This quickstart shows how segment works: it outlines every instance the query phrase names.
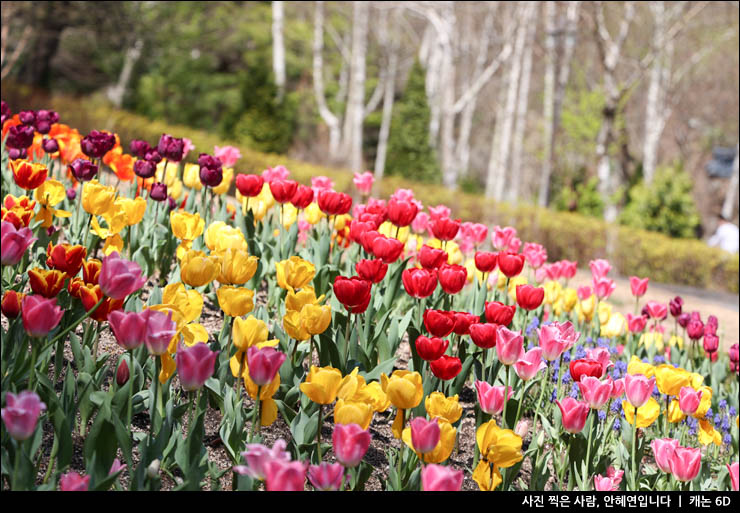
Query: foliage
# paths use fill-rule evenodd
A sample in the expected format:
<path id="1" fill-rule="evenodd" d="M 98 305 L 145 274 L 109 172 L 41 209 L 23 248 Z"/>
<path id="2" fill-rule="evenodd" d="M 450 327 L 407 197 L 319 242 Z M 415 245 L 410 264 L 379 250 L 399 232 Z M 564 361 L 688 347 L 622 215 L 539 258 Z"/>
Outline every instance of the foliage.
<path id="1" fill-rule="evenodd" d="M 604 203 L 598 190 L 598 178 L 593 177 L 585 181 L 580 181 L 572 186 L 564 186 L 560 188 L 554 201 L 555 208 L 559 210 L 575 212 L 588 216 L 595 217 L 602 217 L 603 213 Z"/>
<path id="2" fill-rule="evenodd" d="M 693 185 L 689 176 L 680 165 L 658 168 L 653 181 L 649 186 L 642 181 L 629 191 L 629 201 L 619 218 L 619 223 L 627 226 L 660 232 L 673 237 L 689 238 L 694 236 L 700 221 L 692 194 Z"/>
<path id="3" fill-rule="evenodd" d="M 430 114 L 425 87 L 425 72 L 417 59 L 410 71 L 406 87 L 400 100 L 395 103 L 389 136 L 386 170 L 387 174 L 404 176 L 412 180 L 427 182 L 440 182 L 441 173 L 434 151 L 429 142 L 429 126 Z"/>

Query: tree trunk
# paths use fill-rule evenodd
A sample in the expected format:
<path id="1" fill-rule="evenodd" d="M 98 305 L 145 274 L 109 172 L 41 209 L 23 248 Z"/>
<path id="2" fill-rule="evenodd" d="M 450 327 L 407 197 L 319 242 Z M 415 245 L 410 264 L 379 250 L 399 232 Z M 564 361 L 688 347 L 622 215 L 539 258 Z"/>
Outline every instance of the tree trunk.
<path id="1" fill-rule="evenodd" d="M 665 65 L 663 47 L 663 39 L 665 31 L 665 6 L 663 1 L 649 4 L 655 21 L 652 41 L 653 45 L 652 51 L 657 53 L 652 63 L 649 76 L 649 82 L 646 105 L 644 132 L 643 157 L 643 174 L 645 183 L 649 185 L 652 181 L 657 161 L 658 146 L 663 127 L 663 107 L 661 100 L 663 93 L 662 89 L 667 85 L 663 83 Z"/>
<path id="2" fill-rule="evenodd" d="M 353 19 L 352 45 L 351 54 L 350 79 L 347 108 L 345 113 L 344 130 L 345 151 L 349 167 L 352 171 L 362 171 L 362 149 L 366 71 L 366 60 L 369 5 L 365 2 L 354 2 L 353 7 L 354 12 Z"/>
<path id="3" fill-rule="evenodd" d="M 732 220 L 735 207 L 737 202 L 737 198 L 739 181 L 739 167 L 740 145 L 736 145 L 736 154 L 733 165 L 733 173 L 726 194 L 721 212 L 724 217 L 729 220 Z"/>
<path id="4" fill-rule="evenodd" d="M 549 197 L 549 188 L 554 156 L 554 136 L 555 130 L 554 107 L 555 74 L 556 58 L 556 49 L 555 16 L 556 6 L 555 2 L 545 2 L 545 61 L 543 113 L 544 119 L 544 153 L 538 201 L 539 206 L 547 206 Z"/>
<path id="5" fill-rule="evenodd" d="M 457 188 L 457 173 L 454 164 L 454 137 L 455 115 L 454 107 L 455 101 L 455 57 L 450 39 L 455 30 L 456 22 L 454 8 L 451 2 L 445 2 L 442 16 L 448 36 L 447 43 L 443 47 L 441 90 L 441 106 L 440 165 L 442 172 L 444 185 L 453 190 Z"/>
<path id="6" fill-rule="evenodd" d="M 283 9 L 283 1 L 272 1 L 272 28 L 273 50 L 273 69 L 275 78 L 275 82 L 278 89 L 278 101 L 282 100 L 285 90 L 286 75 L 285 66 L 285 51 L 283 35 L 283 20 L 284 16 Z"/>
<path id="7" fill-rule="evenodd" d="M 120 108 L 122 105 L 126 90 L 134 67 L 141 55 L 141 51 L 143 47 L 143 43 L 141 39 L 137 39 L 132 47 L 127 50 L 125 54 L 123 66 L 117 83 L 109 88 L 106 92 L 108 98 L 115 107 Z"/>
<path id="8" fill-rule="evenodd" d="M 314 91 L 320 115 L 329 128 L 329 159 L 333 162 L 337 160 L 340 145 L 341 135 L 340 119 L 330 111 L 327 105 L 324 91 L 323 72 L 323 39 L 324 35 L 323 26 L 324 20 L 323 1 L 316 1 L 315 14 L 313 48 L 313 79 Z"/>
<path id="9" fill-rule="evenodd" d="M 395 87 L 395 83 L 398 65 L 398 40 L 396 36 L 396 29 L 395 24 L 391 26 L 391 41 L 389 49 L 388 62 L 388 68 L 384 80 L 384 84 L 382 116 L 375 162 L 374 173 L 376 184 L 383 178 L 387 154 L 388 140 L 392 118 L 392 113 L 394 101 Z"/>

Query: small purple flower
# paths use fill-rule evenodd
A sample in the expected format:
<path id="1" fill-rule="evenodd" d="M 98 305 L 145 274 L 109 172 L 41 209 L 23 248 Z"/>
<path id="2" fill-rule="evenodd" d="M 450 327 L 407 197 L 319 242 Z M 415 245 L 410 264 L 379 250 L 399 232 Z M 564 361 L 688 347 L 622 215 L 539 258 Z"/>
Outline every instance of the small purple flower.
<path id="1" fill-rule="evenodd" d="M 72 201 L 76 198 L 77 192 L 76 194 L 76 189 L 73 187 L 71 187 L 66 190 L 66 195 L 69 200 Z"/>
<path id="2" fill-rule="evenodd" d="M 598 417 L 600 422 L 603 422 L 606 418 L 606 412 L 602 410 L 598 410 Z"/>

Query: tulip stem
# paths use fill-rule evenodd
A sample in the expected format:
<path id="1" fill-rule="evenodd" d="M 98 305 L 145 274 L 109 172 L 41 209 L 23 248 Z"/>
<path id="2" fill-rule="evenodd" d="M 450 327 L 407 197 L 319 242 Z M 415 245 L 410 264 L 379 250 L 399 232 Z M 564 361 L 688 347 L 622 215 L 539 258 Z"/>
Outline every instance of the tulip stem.
<path id="1" fill-rule="evenodd" d="M 82 322 L 93 314 L 102 304 L 106 298 L 104 295 L 94 306 L 81 317 L 76 321 L 74 322 L 64 330 L 48 343 L 46 347 L 50 346 L 65 336 Z"/>
<path id="2" fill-rule="evenodd" d="M 236 394 L 237 400 L 241 400 L 241 391 L 243 379 L 244 365 L 244 360 L 246 357 L 246 353 L 242 351 L 242 354 L 239 360 L 239 373 L 237 377 L 237 383 Z"/>
<path id="3" fill-rule="evenodd" d="M 506 365 L 506 385 L 504 389 L 504 393 L 503 396 L 504 402 L 502 416 L 502 425 L 504 429 L 507 427 L 507 421 L 506 416 L 508 399 L 510 378 L 510 365 Z"/>
<path id="4" fill-rule="evenodd" d="M 533 434 L 537 433 L 537 423 L 539 419 L 539 415 L 540 409 L 543 399 L 544 391 L 548 384 L 550 380 L 551 368 L 551 362 L 548 361 L 547 370 L 544 376 L 540 385 L 540 394 L 536 406 L 535 413 L 534 417 Z"/>
<path id="5" fill-rule="evenodd" d="M 130 427 L 132 423 L 132 399 L 134 394 L 135 376 L 135 367 L 133 357 L 133 349 L 129 349 L 130 375 L 130 387 L 128 400 L 127 407 L 127 427 Z"/>
<path id="6" fill-rule="evenodd" d="M 321 439 L 322 417 L 322 413 L 323 405 L 319 403 L 318 418 L 318 423 L 316 443 L 317 443 L 317 450 L 318 460 L 317 464 L 321 464 L 322 459 L 321 448 Z"/>
<path id="7" fill-rule="evenodd" d="M 260 397 L 261 387 L 257 385 L 257 392 L 255 400 L 255 403 L 252 416 L 252 431 L 251 438 L 254 438 L 255 433 L 258 433 L 260 428 L 260 419 L 259 415 L 260 403 Z"/>
<path id="8" fill-rule="evenodd" d="M 520 418 L 521 409 L 524 397 L 524 387 L 522 387 L 522 389 L 516 415 L 514 424 L 513 425 L 515 430 Z"/>
<path id="9" fill-rule="evenodd" d="M 349 372 L 348 365 L 349 367 L 350 344 L 349 337 L 351 321 L 351 310 L 348 310 L 347 324 L 345 330 L 345 342 L 346 346 L 345 351 L 345 373 Z"/>
<path id="10" fill-rule="evenodd" d="M 583 481 L 580 491 L 586 491 L 585 488 L 588 482 L 588 476 L 590 476 L 589 469 L 590 471 L 590 456 L 591 450 L 593 429 L 593 425 L 595 421 L 593 413 L 590 410 L 589 413 L 591 422 L 589 425 L 589 429 L 587 446 L 586 461 L 585 459 L 586 467 L 586 472 L 582 477 Z"/>
<path id="11" fill-rule="evenodd" d="M 632 444 L 631 459 L 631 481 L 632 481 L 631 485 L 632 491 L 637 491 L 638 470 L 636 466 L 636 456 L 637 434 L 637 409 L 636 407 L 633 416 Z"/>
<path id="12" fill-rule="evenodd" d="M 31 352 L 31 365 L 29 371 L 29 382 L 28 389 L 34 391 L 35 372 L 37 357 L 37 353 L 36 346 L 33 342 L 33 339 L 29 339 L 29 341 Z"/>
<path id="13" fill-rule="evenodd" d="M 14 470 L 12 478 L 13 483 L 12 484 L 12 491 L 18 491 L 18 485 L 17 481 L 19 477 L 19 471 L 20 457 L 22 449 L 23 441 L 16 441 L 16 449 L 14 465 Z"/>

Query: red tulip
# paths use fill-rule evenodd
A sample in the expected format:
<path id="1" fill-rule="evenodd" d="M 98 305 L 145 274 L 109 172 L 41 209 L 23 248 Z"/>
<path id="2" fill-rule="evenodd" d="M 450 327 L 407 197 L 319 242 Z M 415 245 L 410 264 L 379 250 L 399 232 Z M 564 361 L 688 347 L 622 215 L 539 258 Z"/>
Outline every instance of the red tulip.
<path id="1" fill-rule="evenodd" d="M 471 339 L 475 345 L 483 349 L 488 349 L 495 347 L 498 327 L 499 325 L 491 323 L 478 323 L 470 326 L 469 331 Z"/>
<path id="2" fill-rule="evenodd" d="M 492 271 L 496 268 L 497 264 L 497 258 L 498 254 L 493 252 L 486 252 L 480 251 L 475 253 L 475 257 L 474 258 L 476 267 L 479 271 L 484 273 L 488 273 Z"/>
<path id="3" fill-rule="evenodd" d="M 402 282 L 407 293 L 411 296 L 417 298 L 424 298 L 430 296 L 436 288 L 437 284 L 437 280 L 436 271 L 416 268 L 406 269 L 402 272 Z"/>
<path id="4" fill-rule="evenodd" d="M 454 239 L 460 229 L 461 223 L 460 219 L 453 220 L 448 217 L 433 217 L 429 224 L 433 235 L 438 239 L 444 241 L 448 241 Z"/>
<path id="5" fill-rule="evenodd" d="M 602 364 L 594 359 L 585 358 L 571 361 L 569 366 L 571 377 L 574 383 L 579 383 L 582 376 L 591 376 L 599 379 L 602 375 Z"/>
<path id="6" fill-rule="evenodd" d="M 269 185 L 272 195 L 277 202 L 282 204 L 290 202 L 294 195 L 298 187 L 298 182 L 291 180 L 275 179 L 269 182 Z"/>
<path id="7" fill-rule="evenodd" d="M 55 246 L 50 242 L 47 248 L 47 266 L 53 269 L 61 270 L 66 273 L 68 277 L 74 277 L 79 271 L 87 254 L 87 250 L 83 246 L 77 245 L 73 246 L 68 244 L 59 244 Z"/>
<path id="8" fill-rule="evenodd" d="M 213 375 L 215 368 L 215 362 L 218 357 L 218 351 L 211 351 L 208 345 L 204 343 L 199 342 L 191 346 L 187 346 L 181 343 L 178 349 L 175 357 L 181 385 L 185 391 L 192 391 L 201 388 L 208 379 Z"/>
<path id="9" fill-rule="evenodd" d="M 542 304 L 544 297 L 544 288 L 530 286 L 532 285 L 518 285 L 516 288 L 516 294 L 517 304 L 522 308 L 529 311 L 534 310 Z"/>
<path id="10" fill-rule="evenodd" d="M 458 265 L 451 265 L 444 263 L 438 270 L 437 275 L 441 286 L 444 291 L 449 294 L 455 294 L 461 291 L 465 284 L 467 279 L 467 270 L 465 267 Z"/>
<path id="11" fill-rule="evenodd" d="M 471 325 L 476 324 L 480 322 L 479 316 L 465 312 L 453 312 L 455 316 L 455 324 L 453 328 L 453 332 L 459 335 L 468 335 Z"/>
<path id="12" fill-rule="evenodd" d="M 252 197 L 259 195 L 263 187 L 264 181 L 263 176 L 251 174 L 238 174 L 236 177 L 236 187 L 243 196 Z"/>
<path id="13" fill-rule="evenodd" d="M 314 193 L 313 189 L 305 185 L 299 184 L 296 189 L 296 191 L 290 201 L 292 205 L 299 209 L 305 209 L 312 202 L 314 197 Z"/>
<path id="14" fill-rule="evenodd" d="M 1 308 L 2 312 L 7 318 L 12 319 L 17 318 L 21 313 L 21 305 L 25 294 L 17 292 L 13 290 L 7 290 L 2 297 Z"/>
<path id="15" fill-rule="evenodd" d="M 379 259 L 370 260 L 366 259 L 362 259 L 355 264 L 356 272 L 360 277 L 373 283 L 378 283 L 384 279 L 388 269 L 388 264 Z"/>
<path id="16" fill-rule="evenodd" d="M 430 338 L 419 334 L 415 342 L 416 351 L 423 360 L 428 361 L 433 361 L 439 359 L 444 354 L 447 349 L 449 344 L 449 340 L 434 337 Z"/>
<path id="17" fill-rule="evenodd" d="M 370 299 L 372 282 L 359 277 L 353 277 L 349 278 L 341 276 L 337 276 L 334 282 L 333 289 L 337 300 L 353 313 L 361 313 L 365 311 Z M 360 309 L 362 311 L 355 311 Z M 362 308 L 363 304 L 365 308 Z"/>
<path id="18" fill-rule="evenodd" d="M 427 309 L 423 315 L 423 321 L 427 331 L 435 337 L 442 338 L 448 336 L 452 331 L 454 327 L 455 321 L 454 313 L 446 311 L 430 309 Z"/>
<path id="19" fill-rule="evenodd" d="M 383 236 L 374 230 L 368 230 L 361 234 L 360 238 L 360 242 L 364 249 L 367 253 L 372 254 L 373 252 L 373 247 L 375 239 Z"/>
<path id="20" fill-rule="evenodd" d="M 400 256 L 405 246 L 398 239 L 385 237 L 385 236 L 380 235 L 374 239 L 372 247 L 372 252 L 375 257 L 381 259 L 384 263 L 389 264 L 395 262 Z"/>
<path id="21" fill-rule="evenodd" d="M 497 301 L 485 303 L 485 314 L 487 322 L 507 326 L 510 324 L 514 316 L 516 309 L 516 305 L 506 305 Z"/>
<path id="22" fill-rule="evenodd" d="M 417 260 L 422 267 L 426 269 L 437 269 L 443 264 L 447 263 L 448 259 L 448 255 L 446 251 L 442 249 L 436 249 L 424 244 L 419 251 L 417 255 Z"/>
<path id="23" fill-rule="evenodd" d="M 321 211 L 330 216 L 347 214 L 350 210 L 352 205 L 352 198 L 347 194 L 330 190 L 322 190 L 318 195 L 318 204 Z"/>
<path id="24" fill-rule="evenodd" d="M 442 355 L 440 358 L 434 361 L 430 362 L 430 367 L 433 375 L 442 380 L 448 380 L 452 379 L 460 373 L 462 369 L 461 359 L 447 355 Z"/>
<path id="25" fill-rule="evenodd" d="M 128 364 L 125 358 L 122 358 L 117 368 L 116 373 L 116 382 L 119 387 L 124 386 L 128 381 L 130 377 L 130 372 Z"/>
<path id="26" fill-rule="evenodd" d="M 497 259 L 499 268 L 504 275 L 509 278 L 516 276 L 522 271 L 525 260 L 524 256 L 510 251 L 500 252 Z"/>
<path id="27" fill-rule="evenodd" d="M 394 226 L 405 227 L 410 225 L 418 213 L 418 207 L 414 202 L 402 199 L 392 197 L 388 202 L 388 218 Z"/>

